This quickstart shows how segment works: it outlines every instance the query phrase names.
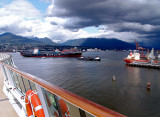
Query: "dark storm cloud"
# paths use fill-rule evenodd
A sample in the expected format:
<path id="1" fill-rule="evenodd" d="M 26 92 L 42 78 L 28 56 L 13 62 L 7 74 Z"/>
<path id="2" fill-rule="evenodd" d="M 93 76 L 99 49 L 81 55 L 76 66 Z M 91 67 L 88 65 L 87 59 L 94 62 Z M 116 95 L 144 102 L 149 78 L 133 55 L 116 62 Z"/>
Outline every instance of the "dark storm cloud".
<path id="1" fill-rule="evenodd" d="M 49 22 L 53 25 L 57 25 L 57 23 L 55 22 Z"/>
<path id="2" fill-rule="evenodd" d="M 123 16 L 124 12 L 120 12 L 120 10 L 116 10 L 113 5 L 111 6 L 112 2 L 111 4 L 110 1 L 100 0 L 66 0 L 68 1 L 60 0 L 56 0 L 55 2 L 55 6 L 52 10 L 52 15 L 55 16 L 66 18 L 71 18 L 70 24 L 73 22 L 73 25 L 74 26 L 66 24 L 66 27 L 70 27 L 79 28 L 89 26 L 93 26 L 93 25 L 97 26 L 106 23 L 110 23 L 119 22 L 121 19 L 119 17 Z M 77 21 L 79 22 L 75 21 L 76 20 L 79 20 Z M 111 10 L 112 8 L 112 12 Z M 116 15 L 116 19 L 115 17 Z M 74 17 L 75 19 L 74 21 Z"/>
<path id="3" fill-rule="evenodd" d="M 63 24 L 63 27 L 72 30 L 78 29 L 90 26 L 98 26 L 101 31 L 106 32 L 110 30 L 112 30 L 117 34 L 122 34 L 126 32 L 128 32 L 128 34 L 135 34 L 136 39 L 140 41 L 143 41 L 147 45 L 154 44 L 160 41 L 156 41 L 160 39 L 160 0 L 54 0 L 54 3 L 52 9 L 49 9 L 50 11 L 48 15 L 67 19 L 67 22 Z M 123 35 L 124 38 L 127 35 Z M 133 39 L 132 37 L 129 38 Z"/>
<path id="4" fill-rule="evenodd" d="M 146 24 L 159 25 L 160 23 L 160 9 L 159 4 L 160 6 L 160 1 L 156 0 L 122 0 L 74 0 L 55 0 L 54 4 L 55 6 L 52 10 L 52 15 L 66 18 L 66 17 L 71 18 L 77 18 L 81 19 L 77 22 L 79 26 L 84 26 L 98 25 L 114 23 L 121 22 L 137 22 L 142 24 Z M 84 24 L 83 20 L 87 20 L 90 22 L 85 23 Z"/>
<path id="5" fill-rule="evenodd" d="M 141 33 L 147 33 L 159 32 L 160 18 L 160 9 L 159 4 L 160 6 L 160 1 L 158 0 L 55 0 L 54 2 L 54 6 L 51 10 L 51 13 L 48 15 L 64 18 L 68 18 L 68 20 L 64 25 L 65 28 L 73 29 L 77 28 L 82 28 L 90 26 L 94 26 L 105 25 L 116 31 L 121 31 L 119 32 L 127 31 L 131 31 Z"/>
<path id="6" fill-rule="evenodd" d="M 125 22 L 123 23 L 119 23 L 109 24 L 106 26 L 98 29 L 105 30 L 113 30 L 117 32 L 125 32 L 129 31 L 138 33 L 142 33 L 151 34 L 155 32 L 156 33 L 160 32 L 160 25 L 154 25 L 156 26 L 148 24 L 144 24 L 129 22 Z"/>

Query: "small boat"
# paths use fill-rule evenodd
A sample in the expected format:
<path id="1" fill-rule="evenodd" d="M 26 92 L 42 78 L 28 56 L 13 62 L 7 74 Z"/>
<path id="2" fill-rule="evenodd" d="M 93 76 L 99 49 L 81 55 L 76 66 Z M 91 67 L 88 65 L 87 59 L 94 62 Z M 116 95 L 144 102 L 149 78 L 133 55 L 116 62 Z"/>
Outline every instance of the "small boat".
<path id="1" fill-rule="evenodd" d="M 101 61 L 101 60 L 97 55 L 95 58 L 91 57 L 82 57 L 84 56 L 78 58 L 78 60 L 93 61 Z"/>

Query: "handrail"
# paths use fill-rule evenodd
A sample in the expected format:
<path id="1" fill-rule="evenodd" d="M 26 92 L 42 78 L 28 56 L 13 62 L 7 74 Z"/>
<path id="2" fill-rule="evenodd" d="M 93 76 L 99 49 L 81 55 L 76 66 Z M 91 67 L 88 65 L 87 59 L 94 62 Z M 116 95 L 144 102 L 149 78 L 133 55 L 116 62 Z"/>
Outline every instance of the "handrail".
<path id="1" fill-rule="evenodd" d="M 95 116 L 102 117 L 125 117 L 125 116 L 117 112 L 111 110 L 100 105 L 86 99 L 76 95 L 55 85 L 52 84 L 42 79 L 25 72 L 22 71 L 14 67 L 12 67 L 4 63 L 0 62 L 0 64 L 1 64 L 14 71 L 15 72 L 16 72 L 26 78 L 36 83 L 50 92 L 60 97 L 76 106 L 82 109 Z"/>

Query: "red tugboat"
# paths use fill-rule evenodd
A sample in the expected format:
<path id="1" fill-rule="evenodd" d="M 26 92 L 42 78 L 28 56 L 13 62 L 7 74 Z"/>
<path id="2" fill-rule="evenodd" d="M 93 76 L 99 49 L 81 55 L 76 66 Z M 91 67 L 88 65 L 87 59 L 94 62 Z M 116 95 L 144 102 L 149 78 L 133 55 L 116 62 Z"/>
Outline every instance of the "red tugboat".
<path id="1" fill-rule="evenodd" d="M 81 57 L 82 53 L 80 50 L 79 52 L 77 48 L 69 49 L 65 49 L 62 51 L 60 51 L 57 49 L 53 51 L 39 51 L 39 49 L 35 48 L 33 52 L 20 52 L 22 56 L 27 57 Z"/>

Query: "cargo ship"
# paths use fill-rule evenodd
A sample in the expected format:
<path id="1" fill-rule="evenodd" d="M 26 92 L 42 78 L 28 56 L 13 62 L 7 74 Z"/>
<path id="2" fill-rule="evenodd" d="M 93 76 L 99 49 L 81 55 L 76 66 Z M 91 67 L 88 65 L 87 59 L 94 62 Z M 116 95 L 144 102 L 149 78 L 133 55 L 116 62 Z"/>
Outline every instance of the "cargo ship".
<path id="1" fill-rule="evenodd" d="M 77 48 L 69 49 L 65 49 L 61 51 L 58 50 L 60 49 L 57 49 L 53 51 L 39 51 L 39 49 L 38 48 L 34 48 L 33 52 L 23 52 L 25 51 L 20 52 L 22 56 L 27 57 L 81 57 L 82 53 L 80 50 L 79 52 Z"/>

